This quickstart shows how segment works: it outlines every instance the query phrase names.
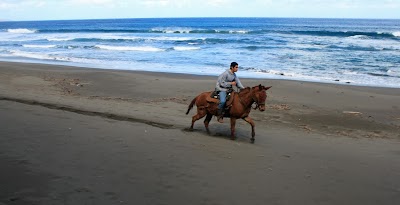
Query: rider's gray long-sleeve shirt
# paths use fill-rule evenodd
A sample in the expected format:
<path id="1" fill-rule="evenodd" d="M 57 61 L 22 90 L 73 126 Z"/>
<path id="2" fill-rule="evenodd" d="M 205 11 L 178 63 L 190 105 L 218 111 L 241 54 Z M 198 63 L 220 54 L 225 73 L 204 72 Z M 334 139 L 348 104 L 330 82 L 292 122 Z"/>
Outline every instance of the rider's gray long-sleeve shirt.
<path id="1" fill-rule="evenodd" d="M 218 78 L 216 85 L 216 90 L 221 91 L 227 91 L 227 90 L 232 88 L 231 82 L 235 81 L 236 82 L 236 86 L 241 89 L 244 89 L 244 87 L 241 83 L 239 79 L 236 75 L 236 74 L 231 72 L 230 69 L 227 69 L 226 71 L 221 74 Z"/>

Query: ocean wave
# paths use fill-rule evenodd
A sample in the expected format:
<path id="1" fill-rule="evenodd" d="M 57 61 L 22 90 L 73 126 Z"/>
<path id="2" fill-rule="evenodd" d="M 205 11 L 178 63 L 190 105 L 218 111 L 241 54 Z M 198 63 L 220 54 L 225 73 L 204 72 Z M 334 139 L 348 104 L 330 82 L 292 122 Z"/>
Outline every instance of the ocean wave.
<path id="1" fill-rule="evenodd" d="M 141 46 L 137 47 L 129 46 L 114 46 L 100 45 L 96 45 L 95 48 L 97 48 L 105 50 L 109 50 L 124 51 L 137 51 L 152 52 L 156 52 L 165 51 L 165 49 L 163 49 L 147 46 Z"/>
<path id="2" fill-rule="evenodd" d="M 394 71 L 396 70 L 388 69 L 387 73 L 389 74 L 387 75 L 398 77 L 400 78 L 400 72 Z"/>
<path id="3" fill-rule="evenodd" d="M 58 46 L 54 45 L 22 45 L 23 47 L 28 48 L 54 48 Z"/>
<path id="4" fill-rule="evenodd" d="M 274 48 L 270 46 L 262 46 L 250 45 L 252 46 L 248 45 L 250 46 L 241 47 L 250 51 L 254 51 L 258 50 L 269 49 Z"/>
<path id="5" fill-rule="evenodd" d="M 399 32 L 389 33 L 391 32 L 370 32 L 350 31 L 328 31 L 325 30 L 321 31 L 293 31 L 285 32 L 290 34 L 290 33 L 302 35 L 322 36 L 342 37 L 346 37 L 361 38 L 359 37 L 366 38 L 395 38 L 399 37 Z"/>
<path id="6" fill-rule="evenodd" d="M 99 28 L 93 29 L 46 29 L 34 30 L 34 32 L 43 33 L 162 33 L 171 34 L 175 33 L 186 34 L 219 34 L 217 33 L 224 34 L 240 34 L 259 33 L 265 31 L 260 31 L 240 30 L 242 29 L 234 30 L 229 30 L 207 29 L 197 29 L 180 27 L 176 28 L 163 28 L 152 28 L 148 30 L 142 29 L 131 29 L 127 28 L 121 29 L 97 29 Z"/>
<path id="7" fill-rule="evenodd" d="M 230 30 L 229 33 L 234 34 L 246 34 L 250 32 L 246 30 L 245 30 Z"/>
<path id="8" fill-rule="evenodd" d="M 203 40 L 206 38 L 199 38 L 183 37 L 173 37 L 159 36 L 161 37 L 156 37 L 144 38 L 147 39 L 157 41 L 182 41 L 199 40 Z"/>
<path id="9" fill-rule="evenodd" d="M 163 28 L 159 27 L 161 28 L 156 27 L 158 28 L 154 28 L 150 29 L 150 32 L 161 33 L 189 33 L 194 29 L 190 28 Z"/>
<path id="10" fill-rule="evenodd" d="M 379 77 L 385 77 L 396 78 L 400 78 L 400 76 L 393 75 L 389 74 L 377 73 L 368 72 L 370 73 L 366 73 L 369 75 Z"/>
<path id="11" fill-rule="evenodd" d="M 48 63 L 53 62 L 60 63 L 63 65 L 72 65 L 68 63 L 81 63 L 91 65 L 96 65 L 100 67 L 100 66 L 104 64 L 103 60 L 98 59 L 94 59 L 75 57 L 70 57 L 57 55 L 38 53 L 28 52 L 16 50 L 12 50 L 5 54 L 0 54 L 0 56 L 5 57 L 14 57 L 25 58 L 33 60 L 41 60 Z"/>
<path id="12" fill-rule="evenodd" d="M 327 46 L 327 48 L 332 49 L 348 50 L 357 51 L 375 51 L 388 50 L 392 50 L 387 48 L 383 49 L 379 49 L 372 46 L 365 47 L 361 46 L 349 45 L 350 46 L 345 46 L 329 45 L 331 46 Z"/>
<path id="13" fill-rule="evenodd" d="M 17 29 L 7 29 L 7 32 L 12 33 L 26 34 L 38 32 L 36 30 L 23 28 L 19 28 Z"/>
<path id="14" fill-rule="evenodd" d="M 174 50 L 181 51 L 197 50 L 202 49 L 199 47 L 182 47 L 176 46 L 178 47 L 173 47 Z"/>
<path id="15" fill-rule="evenodd" d="M 347 38 L 356 39 L 370 39 L 368 36 L 364 35 L 353 35 L 355 36 L 350 36 Z"/>
<path id="16" fill-rule="evenodd" d="M 129 29 L 41 29 L 36 32 L 41 33 L 147 33 L 149 32 L 145 30 Z"/>
<path id="17" fill-rule="evenodd" d="M 86 37 L 88 38 L 82 37 L 58 37 L 46 38 L 47 41 L 66 41 L 87 42 L 131 42 L 158 41 L 174 41 L 178 42 L 191 41 L 201 41 L 206 40 L 206 38 L 202 38 L 182 37 L 168 37 L 164 36 L 156 37 L 148 37 L 128 36 L 101 36 L 97 37 Z"/>
<path id="18" fill-rule="evenodd" d="M 46 60 L 66 61 L 72 61 L 71 58 L 67 57 L 58 56 L 54 56 L 46 54 L 38 53 L 27 52 L 15 50 L 11 50 L 10 53 L 12 56 L 21 57 L 29 58 L 33 59 Z"/>
<path id="19" fill-rule="evenodd" d="M 56 37 L 52 38 L 46 38 L 46 40 L 51 42 L 52 41 L 70 41 L 75 39 L 76 38 L 66 37 L 63 38 L 59 37 L 58 38 Z"/>
<path id="20" fill-rule="evenodd" d="M 182 33 L 190 34 L 188 33 L 195 34 L 206 34 L 225 33 L 233 33 L 233 31 L 218 30 L 212 29 L 202 29 L 184 28 L 179 28 L 181 27 L 175 28 L 171 28 L 167 27 L 169 28 L 153 28 L 149 31 L 152 33 L 169 33 L 167 34 L 175 33 L 179 33 L 184 34 Z"/>

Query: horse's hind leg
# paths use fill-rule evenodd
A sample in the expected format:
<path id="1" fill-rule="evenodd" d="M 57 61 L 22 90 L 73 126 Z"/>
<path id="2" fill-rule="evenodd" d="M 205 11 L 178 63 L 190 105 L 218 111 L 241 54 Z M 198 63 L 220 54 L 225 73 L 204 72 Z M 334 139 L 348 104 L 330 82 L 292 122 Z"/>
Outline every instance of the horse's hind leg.
<path id="1" fill-rule="evenodd" d="M 254 143 L 255 139 L 255 124 L 253 120 L 251 119 L 253 118 L 251 118 L 247 116 L 248 117 L 243 118 L 244 120 L 250 124 L 252 129 L 252 133 L 251 142 Z"/>
<path id="2" fill-rule="evenodd" d="M 232 117 L 230 118 L 231 130 L 231 140 L 235 140 L 236 139 L 235 132 L 236 118 Z"/>
<path id="3" fill-rule="evenodd" d="M 207 114 L 206 119 L 205 117 L 204 123 L 207 133 L 210 134 L 210 131 L 208 125 L 209 127 L 209 123 L 211 120 L 213 115 L 211 114 Z"/>
<path id="4" fill-rule="evenodd" d="M 195 122 L 196 121 L 202 118 L 206 115 L 206 111 L 203 109 L 198 109 L 197 112 L 197 114 L 192 117 L 192 121 L 190 129 L 192 130 Z"/>

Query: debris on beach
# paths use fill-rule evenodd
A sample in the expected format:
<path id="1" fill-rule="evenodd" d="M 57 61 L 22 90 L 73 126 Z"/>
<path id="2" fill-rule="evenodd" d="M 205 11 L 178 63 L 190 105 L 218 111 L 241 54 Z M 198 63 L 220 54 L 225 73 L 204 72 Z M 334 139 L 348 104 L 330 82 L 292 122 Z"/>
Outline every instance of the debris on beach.
<path id="1" fill-rule="evenodd" d="M 270 105 L 269 108 L 277 110 L 291 110 L 290 106 L 286 104 L 281 104 L 279 105 L 277 104 L 273 105 Z"/>
<path id="2" fill-rule="evenodd" d="M 362 113 L 361 112 L 353 111 L 343 111 L 344 114 L 348 114 L 361 115 Z"/>
<path id="3" fill-rule="evenodd" d="M 307 125 L 298 125 L 299 127 L 307 131 L 307 132 L 311 132 L 313 130 Z"/>

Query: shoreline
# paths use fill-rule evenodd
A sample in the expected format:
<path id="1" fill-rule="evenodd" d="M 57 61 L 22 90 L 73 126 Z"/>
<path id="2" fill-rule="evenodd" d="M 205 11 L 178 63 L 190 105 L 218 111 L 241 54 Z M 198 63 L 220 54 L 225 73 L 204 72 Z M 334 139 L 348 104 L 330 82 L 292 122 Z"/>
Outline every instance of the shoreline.
<path id="1" fill-rule="evenodd" d="M 28 64 L 47 65 L 56 67 L 60 67 L 86 69 L 92 69 L 110 71 L 134 72 L 141 73 L 149 73 L 170 75 L 185 76 L 213 77 L 216 78 L 218 74 L 213 75 L 211 74 L 197 74 L 179 73 L 156 71 L 137 70 L 121 69 L 113 69 L 97 67 L 96 66 L 90 67 L 67 65 L 55 63 L 31 62 L 27 61 L 23 62 L 13 61 L 4 61 L 4 59 L 0 61 L 0 63 L 19 63 Z M 291 81 L 308 83 L 325 84 L 343 86 L 365 87 L 370 88 L 394 89 L 400 89 L 400 87 L 382 86 L 376 86 L 364 84 L 357 84 L 349 82 L 340 82 L 340 79 L 330 81 L 314 80 L 310 80 L 294 79 L 274 77 L 271 73 L 271 78 L 265 77 L 267 78 L 247 77 L 240 77 L 240 69 L 239 74 L 240 79 L 266 80 L 281 81 Z M 279 74 L 275 74 L 275 76 L 282 76 Z"/>

